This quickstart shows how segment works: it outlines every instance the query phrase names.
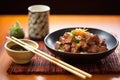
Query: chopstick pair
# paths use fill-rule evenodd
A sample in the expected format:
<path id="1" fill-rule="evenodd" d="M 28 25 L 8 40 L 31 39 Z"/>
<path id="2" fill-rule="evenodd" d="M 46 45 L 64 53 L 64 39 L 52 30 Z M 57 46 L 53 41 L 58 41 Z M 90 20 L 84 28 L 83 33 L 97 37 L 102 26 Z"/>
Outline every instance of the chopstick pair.
<path id="1" fill-rule="evenodd" d="M 47 54 L 47 53 L 44 52 L 37 49 L 22 41 L 21 40 L 14 37 L 5 37 L 8 39 L 21 46 L 28 50 L 29 50 L 38 55 L 53 63 L 57 65 L 70 72 L 84 79 L 88 78 L 86 77 L 91 78 L 92 76 L 92 75 L 88 73 L 73 66 L 67 63 L 52 56 Z"/>

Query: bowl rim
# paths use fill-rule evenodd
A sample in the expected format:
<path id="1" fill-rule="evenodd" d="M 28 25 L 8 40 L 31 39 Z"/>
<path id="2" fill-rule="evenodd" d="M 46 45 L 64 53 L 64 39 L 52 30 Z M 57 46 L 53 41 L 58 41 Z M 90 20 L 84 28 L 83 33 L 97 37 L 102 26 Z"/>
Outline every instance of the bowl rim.
<path id="1" fill-rule="evenodd" d="M 28 50 L 24 51 L 18 51 L 8 48 L 8 46 L 7 45 L 13 41 L 8 41 L 7 41 L 4 46 L 6 49 L 12 52 L 32 52 Z M 27 39 L 21 39 L 19 40 L 27 41 L 31 42 L 36 45 L 36 48 L 40 47 L 39 46 L 37 43 L 37 42 Z M 15 43 L 15 44 L 16 44 L 17 43 Z M 13 42 L 13 43 L 14 43 L 14 42 Z"/>
<path id="2" fill-rule="evenodd" d="M 57 30 L 54 31 L 50 33 L 44 38 L 44 42 L 47 47 L 56 52 L 58 52 L 63 53 L 63 51 L 59 51 L 50 47 L 49 45 L 48 47 L 47 40 L 48 37 L 56 32 L 67 29 L 73 29 L 80 28 L 93 29 L 102 31 L 108 34 L 109 34 L 115 38 L 116 42 L 116 43 L 113 48 L 106 51 L 99 52 L 95 53 L 89 53 L 85 52 L 87 53 L 82 52 L 82 54 L 81 52 L 79 53 L 65 52 L 64 51 L 65 54 L 69 54 L 73 55 L 72 54 L 77 55 L 81 54 L 80 55 L 93 55 L 102 54 L 110 51 L 118 46 L 119 42 L 117 37 L 109 32 L 106 31 L 98 28 L 86 27 L 70 27 L 68 28 L 64 28 Z"/>

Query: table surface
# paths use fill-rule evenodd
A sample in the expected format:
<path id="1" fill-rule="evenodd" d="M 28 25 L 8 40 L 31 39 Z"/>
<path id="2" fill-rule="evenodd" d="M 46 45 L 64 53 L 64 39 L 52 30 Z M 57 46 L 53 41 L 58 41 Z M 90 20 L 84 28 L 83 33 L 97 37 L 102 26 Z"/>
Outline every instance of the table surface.
<path id="1" fill-rule="evenodd" d="M 9 34 L 9 31 L 12 25 L 17 21 L 19 21 L 21 24 L 26 33 L 25 35 L 27 38 L 28 34 L 28 16 L 26 15 L 0 15 L 0 28 L 1 26 L 0 33 L 0 64 L 0 80 L 82 80 L 82 79 L 74 75 L 70 74 L 69 75 L 67 74 L 54 74 L 49 75 L 41 74 L 34 75 L 36 74 L 28 75 L 10 75 L 6 72 L 8 68 L 11 63 L 11 58 L 7 55 L 6 51 L 5 51 L 3 46 L 5 42 L 5 37 L 8 32 Z M 104 30 L 108 32 L 113 33 L 120 35 L 120 15 L 50 15 L 49 22 L 50 20 L 49 26 L 50 24 L 50 32 L 52 32 L 59 29 L 69 27 L 89 27 L 98 28 Z M 120 80 L 120 73 L 118 74 L 93 74 L 92 73 L 93 77 L 85 80 Z"/>

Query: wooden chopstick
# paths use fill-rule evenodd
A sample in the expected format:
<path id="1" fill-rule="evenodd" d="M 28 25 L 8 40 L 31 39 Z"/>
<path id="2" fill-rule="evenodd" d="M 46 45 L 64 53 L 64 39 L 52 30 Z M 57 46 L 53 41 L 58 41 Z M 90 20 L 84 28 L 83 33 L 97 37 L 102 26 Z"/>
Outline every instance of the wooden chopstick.
<path id="1" fill-rule="evenodd" d="M 82 74 L 88 77 L 92 77 L 92 75 L 88 73 L 77 68 L 71 65 L 60 60 L 54 57 L 43 52 L 31 46 L 20 40 L 15 38 L 16 37 L 10 37 L 13 39 L 20 42 L 21 43 L 27 46 L 28 46 L 33 49 L 46 56 L 64 65 Z"/>
<path id="2" fill-rule="evenodd" d="M 11 37 L 7 37 L 7 39 L 8 39 L 23 47 L 26 49 L 31 51 L 35 53 L 48 60 L 49 61 L 50 61 L 59 66 L 74 74 L 84 79 L 86 79 L 86 77 L 90 77 L 88 78 L 92 77 L 92 75 L 88 73 L 73 66 L 58 59 L 52 56 L 47 54 L 44 52 L 37 49 L 22 41 L 14 37 L 9 38 Z"/>

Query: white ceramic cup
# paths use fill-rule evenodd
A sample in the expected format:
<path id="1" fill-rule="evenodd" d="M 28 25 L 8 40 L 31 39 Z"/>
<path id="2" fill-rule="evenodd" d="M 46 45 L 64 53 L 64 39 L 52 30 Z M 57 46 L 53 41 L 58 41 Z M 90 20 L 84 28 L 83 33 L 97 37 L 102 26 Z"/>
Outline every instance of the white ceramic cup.
<path id="1" fill-rule="evenodd" d="M 43 40 L 45 36 L 49 33 L 49 21 L 50 7 L 46 5 L 31 5 L 33 6 L 29 6 L 28 9 L 29 13 L 28 11 L 28 18 L 29 18 L 28 22 L 29 30 L 28 29 L 29 34 L 29 38 L 33 40 Z"/>

